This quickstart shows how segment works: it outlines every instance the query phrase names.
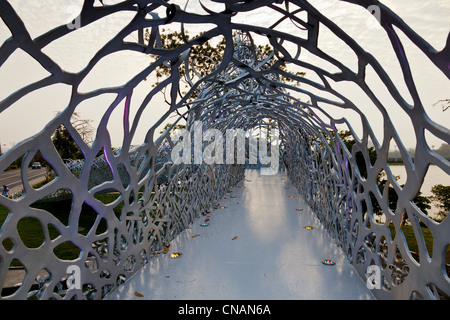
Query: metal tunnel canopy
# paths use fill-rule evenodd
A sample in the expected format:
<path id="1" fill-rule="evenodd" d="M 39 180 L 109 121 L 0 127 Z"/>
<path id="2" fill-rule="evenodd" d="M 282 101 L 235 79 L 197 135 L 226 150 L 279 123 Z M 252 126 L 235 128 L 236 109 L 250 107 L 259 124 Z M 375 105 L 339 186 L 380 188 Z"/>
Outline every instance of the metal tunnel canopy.
<path id="1" fill-rule="evenodd" d="M 285 165 L 290 179 L 364 280 L 368 266 L 375 265 L 381 269 L 381 289 L 372 291 L 379 299 L 449 299 L 450 287 L 447 259 L 450 240 L 449 218 L 438 221 L 425 213 L 413 201 L 420 191 L 430 166 L 437 166 L 446 176 L 450 175 L 450 162 L 434 151 L 428 139 L 450 144 L 449 124 L 431 116 L 415 77 L 415 61 L 408 59 L 406 44 L 418 51 L 441 77 L 442 88 L 449 88 L 450 42 L 440 52 L 406 24 L 404 20 L 379 1 L 236 1 L 151 1 L 147 0 L 107 1 L 85 0 L 71 6 L 61 2 L 48 1 L 62 13 L 74 13 L 70 18 L 45 31 L 32 29 L 25 19 L 28 4 L 20 6 L 9 1 L 0 1 L 0 15 L 7 35 L 0 49 L 0 72 L 18 52 L 24 53 L 44 70 L 45 75 L 0 97 L 0 118 L 37 93 L 54 88 L 36 108 L 44 110 L 59 94 L 68 96 L 67 102 L 58 106 L 60 112 L 36 133 L 29 136 L 0 157 L 0 172 L 5 171 L 16 159 L 21 159 L 23 190 L 8 198 L 0 196 L 0 205 L 10 213 L 0 223 L 0 286 L 4 287 L 11 269 L 19 263 L 27 274 L 17 289 L 1 291 L 1 299 L 101 299 L 125 281 L 206 210 L 210 208 L 243 178 L 250 154 L 245 153 L 246 163 L 174 164 L 170 154 L 180 138 L 180 124 L 193 139 L 195 123 L 202 123 L 202 133 L 214 128 L 224 135 L 229 129 L 263 130 L 270 143 L 275 135 L 279 138 L 280 165 Z M 359 32 L 381 36 L 400 77 L 396 77 L 352 36 L 324 12 L 332 5 L 339 6 L 344 17 L 360 22 Z M 89 33 L 97 28 L 113 36 L 105 42 L 96 41 L 97 48 L 89 58 L 73 64 L 62 61 L 61 52 L 83 56 L 83 51 L 60 51 L 63 46 L 89 39 Z M 27 183 L 27 169 L 39 151 L 56 177 L 38 189 Z M 77 159 L 62 158 L 52 139 L 59 128 L 65 128 L 82 156 Z M 38 220 L 43 236 L 40 246 L 29 248 L 18 230 L 22 219 Z M 99 114 L 92 141 L 87 141 L 74 122 L 81 109 Z M 393 145 L 397 147 L 405 167 L 406 182 L 400 186 L 388 163 L 388 154 Z M 36 203 L 58 201 L 62 198 L 71 203 L 66 222 L 48 210 L 36 207 Z M 73 264 L 79 267 L 82 280 L 81 288 L 68 288 L 66 282 Z M 402 232 L 406 217 L 413 230 L 418 252 L 411 250 Z M 88 229 L 79 228 L 87 206 L 96 213 Z M 78 248 L 78 255 L 69 258 L 57 254 L 63 245 Z M 424 229 L 433 236 L 432 252 L 428 251 L 424 238 Z M 410 157 L 405 139 L 414 140 L 415 158 Z M 105 204 L 99 200 L 102 194 L 115 194 L 116 198 Z M 410 124 L 409 136 L 400 133 L 401 121 Z M 115 74 L 127 75 L 126 81 L 108 81 Z M 159 136 L 158 131 L 168 122 L 173 124 Z M 331 49 L 323 39 L 333 39 Z M 391 190 L 398 198 L 393 206 Z M 215 53 L 201 48 L 216 48 Z M 199 148 L 209 145 L 203 140 Z"/>

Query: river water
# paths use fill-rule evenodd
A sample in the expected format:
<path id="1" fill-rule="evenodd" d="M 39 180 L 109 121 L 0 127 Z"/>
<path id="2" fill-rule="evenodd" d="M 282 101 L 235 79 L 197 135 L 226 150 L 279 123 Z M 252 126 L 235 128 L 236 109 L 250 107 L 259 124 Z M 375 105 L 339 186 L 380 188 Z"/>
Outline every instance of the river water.
<path id="1" fill-rule="evenodd" d="M 431 189 L 434 185 L 441 184 L 445 186 L 450 186 L 450 176 L 443 171 L 437 166 L 434 165 L 430 165 L 424 180 L 421 190 L 423 196 L 431 196 L 432 194 Z M 405 183 L 407 177 L 406 170 L 404 165 L 390 165 L 391 172 L 395 176 L 400 176 L 398 182 L 400 185 Z M 436 206 L 434 201 L 431 205 L 432 208 L 428 210 L 428 215 L 434 218 L 439 209 Z"/>

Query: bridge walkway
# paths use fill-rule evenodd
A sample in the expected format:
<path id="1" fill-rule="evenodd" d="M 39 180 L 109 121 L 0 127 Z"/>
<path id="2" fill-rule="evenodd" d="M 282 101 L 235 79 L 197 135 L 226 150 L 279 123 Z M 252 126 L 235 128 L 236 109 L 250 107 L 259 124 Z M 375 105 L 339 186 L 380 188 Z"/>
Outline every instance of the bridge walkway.
<path id="1" fill-rule="evenodd" d="M 124 284 L 105 298 L 112 300 L 151 299 L 167 300 L 297 300 L 308 299 L 319 300 L 374 299 L 373 295 L 345 257 L 342 251 L 324 229 L 284 173 L 263 176 L 258 169 L 246 170 L 246 178 L 220 201 L 220 206 L 209 214 L 209 225 L 205 227 L 200 224 L 208 217 L 201 217 L 172 241 L 168 253 L 158 255 Z M 335 265 L 326 265 L 321 262 L 326 259 L 334 260 Z M 171 257 L 171 253 L 182 253 L 178 258 Z M 305 229 L 310 225 L 314 229 Z"/>

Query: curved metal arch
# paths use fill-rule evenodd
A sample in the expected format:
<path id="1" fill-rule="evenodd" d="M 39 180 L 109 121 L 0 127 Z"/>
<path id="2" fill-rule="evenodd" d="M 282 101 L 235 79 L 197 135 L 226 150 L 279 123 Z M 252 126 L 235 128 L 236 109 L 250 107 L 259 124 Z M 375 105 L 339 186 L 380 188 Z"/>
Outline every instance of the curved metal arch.
<path id="1" fill-rule="evenodd" d="M 24 96 L 53 84 L 63 83 L 73 87 L 69 105 L 38 134 L 18 144 L 0 158 L 0 170 L 4 171 L 11 162 L 24 154 L 21 175 L 26 182 L 26 169 L 38 149 L 56 173 L 56 179 L 38 190 L 25 183 L 23 193 L 11 199 L 0 197 L 0 204 L 11 211 L 0 230 L 0 285 L 4 283 L 13 260 L 19 260 L 26 270 L 26 278 L 14 294 L 1 294 L 1 299 L 23 299 L 29 297 L 64 299 L 100 299 L 123 282 L 154 255 L 160 253 L 166 244 L 243 177 L 244 165 L 173 165 L 169 157 L 175 142 L 171 136 L 175 124 L 187 119 L 188 130 L 196 120 L 201 120 L 205 129 L 252 128 L 265 118 L 274 120 L 279 129 L 288 175 L 364 279 L 367 267 L 374 263 L 381 267 L 382 289 L 374 292 L 378 298 L 431 298 L 448 297 L 450 290 L 445 258 L 448 249 L 449 219 L 436 223 L 417 208 L 411 201 L 420 189 L 429 165 L 434 164 L 450 175 L 450 163 L 430 150 L 423 135 L 424 129 L 450 144 L 450 130 L 430 120 L 420 100 L 403 47 L 394 27 L 401 31 L 449 78 L 450 44 L 439 53 L 380 1 L 341 1 L 367 8 L 374 5 L 380 9 L 380 24 L 388 36 L 401 67 L 407 87 L 415 105 L 406 103 L 381 64 L 341 29 L 307 1 L 219 1 L 225 10 L 217 12 L 201 5 L 206 14 L 199 14 L 165 1 L 128 1 L 98 7 L 91 1 L 85 1 L 79 19 L 81 29 L 116 12 L 135 11 L 135 16 L 113 39 L 102 47 L 82 72 L 72 73 L 63 70 L 41 49 L 75 31 L 63 25 L 33 39 L 12 6 L 6 1 L 0 2 L 0 16 L 13 35 L 0 46 L 0 67 L 19 47 L 35 59 L 50 75 L 15 92 L 0 102 L 0 111 L 6 110 Z M 78 92 L 81 83 L 106 55 L 123 50 L 155 55 L 157 59 L 123 86 L 100 89 L 82 94 Z M 417 151 L 422 157 L 412 162 L 390 118 L 388 111 L 364 80 L 368 65 L 372 67 L 393 97 L 413 122 L 417 137 Z M 107 93 L 114 93 L 117 97 L 109 106 L 98 127 L 96 138 L 92 145 L 86 144 L 69 120 L 80 103 Z M 331 82 L 352 81 L 370 98 L 383 116 L 385 134 L 382 142 L 377 140 L 367 116 L 349 99 L 333 89 Z M 210 73 L 202 77 L 191 64 L 191 49 L 216 37 L 225 37 L 226 44 L 222 60 L 213 66 Z M 358 60 L 358 71 L 354 72 L 318 48 L 321 25 L 327 27 L 354 52 Z M 158 91 L 168 88 L 168 111 L 150 127 L 141 146 L 130 145 L 144 110 L 153 104 Z M 33 204 L 64 189 L 70 191 L 72 205 L 67 226 L 50 213 L 33 208 Z M 52 143 L 52 135 L 60 125 L 64 125 L 83 154 L 84 160 L 65 164 Z M 131 123 L 130 107 L 133 103 L 133 90 L 143 81 L 153 75 L 162 64 L 170 68 L 170 75 L 155 86 L 137 108 L 136 116 Z M 17 225 L 25 217 L 36 217 L 43 229 L 43 244 L 37 248 L 28 248 L 18 234 Z M 398 185 L 389 170 L 386 153 L 392 140 L 400 147 L 408 178 L 404 188 Z M 401 233 L 402 215 L 407 212 L 418 241 L 420 263 L 414 258 L 405 240 L 399 236 L 392 238 L 388 225 L 392 221 L 397 234 Z M 262 8 L 281 15 L 280 19 L 268 27 L 236 22 L 235 17 Z M 107 128 L 112 112 L 124 105 L 123 143 L 117 152 L 112 149 L 110 133 Z M 182 24 L 183 44 L 175 48 L 162 48 L 159 27 Z M 363 132 L 359 138 L 346 118 L 336 119 L 327 112 L 328 107 L 354 110 L 361 120 Z M 389 208 L 387 190 L 380 191 L 374 179 L 383 170 L 389 182 L 399 196 L 395 212 Z M 98 215 L 87 234 L 79 233 L 78 223 L 84 203 L 90 205 Z M 68 267 L 74 264 L 79 265 L 83 279 L 83 288 L 69 290 L 64 288 Z M 301 50 L 306 50 L 341 70 L 335 74 L 301 60 Z M 66 261 L 54 254 L 56 248 L 69 240 L 80 249 L 79 257 Z M 418 219 L 428 227 L 434 237 L 433 258 L 427 252 Z M 185 33 L 187 24 L 214 26 L 198 37 L 188 40 Z M 251 34 L 265 37 L 273 52 L 264 57 L 254 45 Z M 156 139 L 155 130 L 177 111 L 180 116 L 170 129 Z M 355 143 L 349 151 L 337 130 L 342 123 L 348 127 Z M 288 70 L 291 66 L 315 73 L 322 83 L 304 78 Z M 386 223 L 376 223 L 371 201 L 377 201 L 386 217 Z M 95 197 L 112 190 L 119 196 L 111 204 L 104 204 Z M 307 37 L 286 32 L 279 27 L 287 19 Z M 185 96 L 179 94 L 182 70 L 186 71 L 186 81 L 191 87 Z M 377 160 L 372 165 L 368 155 L 369 140 L 374 143 Z M 367 176 L 363 176 L 358 165 L 358 154 L 362 155 L 367 167 Z M 136 43 L 124 39 L 133 31 L 139 33 Z M 149 42 L 142 41 L 144 28 L 151 29 Z M 295 93 L 308 95 L 310 102 L 299 101 Z M 50 224 L 58 231 L 57 238 L 50 236 Z M 108 229 L 102 233 L 98 228 L 103 219 Z M 304 90 L 301 85 L 309 85 L 318 92 Z M 291 55 L 288 45 L 296 47 Z M 9 240 L 14 244 L 11 249 L 6 244 Z M 198 94 L 196 99 L 190 100 L 194 92 Z"/>

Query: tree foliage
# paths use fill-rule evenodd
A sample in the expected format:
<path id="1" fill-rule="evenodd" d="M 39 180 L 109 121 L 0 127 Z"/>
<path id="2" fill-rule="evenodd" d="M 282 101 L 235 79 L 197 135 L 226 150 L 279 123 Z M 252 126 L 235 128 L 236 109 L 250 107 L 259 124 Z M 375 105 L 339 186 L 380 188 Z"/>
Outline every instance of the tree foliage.
<path id="1" fill-rule="evenodd" d="M 64 125 L 60 125 L 56 130 L 52 137 L 52 141 L 59 154 L 62 159 L 82 159 L 83 155 L 80 149 L 73 138 L 70 133 Z M 88 145 L 92 143 L 93 139 L 94 130 L 91 124 L 92 120 L 82 119 L 79 114 L 75 112 L 71 119 L 71 124 L 75 130 L 79 133 L 83 141 Z"/>
<path id="2" fill-rule="evenodd" d="M 388 187 L 387 194 L 388 192 L 388 205 L 390 209 L 394 211 L 396 208 L 398 200 L 398 196 L 393 187 L 389 185 L 388 181 L 386 178 L 385 174 L 379 174 L 376 179 L 376 183 L 382 195 L 385 188 Z M 430 205 L 431 201 L 428 197 L 421 195 L 423 194 L 419 191 L 416 195 L 413 200 L 412 200 L 415 204 L 423 213 L 428 214 L 428 210 L 432 207 Z M 354 145 L 356 144 L 353 136 L 349 130 L 343 130 L 338 132 L 338 134 L 344 143 L 347 149 L 351 152 Z M 357 152 L 355 155 L 357 167 L 362 177 L 366 178 L 368 177 L 368 173 L 365 159 L 362 152 Z M 383 211 L 374 194 L 370 192 L 370 201 L 371 199 L 373 213 L 379 215 L 383 214 Z M 378 156 L 374 147 L 369 147 L 367 150 L 368 159 L 371 165 L 375 164 Z M 367 211 L 366 206 L 363 206 L 363 211 Z M 401 177 L 396 175 L 395 179 L 397 180 Z M 402 224 L 406 222 L 406 215 L 405 218 L 402 222 Z M 404 188 L 404 183 L 400 187 Z"/>
<path id="3" fill-rule="evenodd" d="M 68 159 L 79 159 L 84 158 L 79 148 L 67 129 L 61 124 L 56 130 L 52 138 L 53 143 L 60 156 L 63 160 Z"/>
<path id="4" fill-rule="evenodd" d="M 179 95 L 184 96 L 190 88 L 190 79 L 198 80 L 206 76 L 218 68 L 223 58 L 226 47 L 226 41 L 224 37 L 216 39 L 211 39 L 207 41 L 199 41 L 200 44 L 189 46 L 189 64 L 187 69 L 183 61 L 178 69 L 181 79 Z M 160 43 L 161 49 L 166 50 L 175 49 L 194 39 L 201 37 L 203 33 L 191 38 L 188 32 L 183 33 L 177 32 L 167 32 L 163 29 L 160 38 Z M 262 61 L 271 55 L 273 51 L 272 47 L 267 44 L 265 45 L 256 45 L 253 47 L 248 46 L 248 50 L 253 53 L 257 61 Z M 171 76 L 172 70 L 172 65 L 171 61 L 164 61 L 156 68 L 155 73 L 157 80 L 153 85 L 154 87 L 160 83 L 161 78 Z M 270 68 L 278 60 L 274 54 L 261 68 Z M 144 40 L 149 43 L 151 35 L 147 28 L 144 34 Z M 291 82 L 296 81 L 284 75 L 280 77 L 282 81 Z M 150 54 L 153 63 L 159 59 L 159 55 Z M 190 100 L 195 99 L 198 94 L 198 90 L 191 93 Z M 298 76 L 304 76 L 305 72 L 294 72 L 293 75 Z M 280 69 L 286 71 L 286 67 L 285 63 L 280 63 Z M 186 75 L 186 70 L 190 73 Z"/>
<path id="5" fill-rule="evenodd" d="M 433 195 L 431 199 L 438 202 L 438 206 L 441 210 L 439 211 L 439 215 L 442 217 L 446 217 L 448 213 L 450 210 L 450 186 L 444 186 L 441 184 L 437 184 L 439 185 L 434 185 L 431 190 L 432 191 Z"/>
<path id="6" fill-rule="evenodd" d="M 444 143 L 442 143 L 440 147 L 436 150 L 433 150 L 437 153 L 442 156 L 446 158 L 450 158 L 450 144 Z"/>
<path id="7" fill-rule="evenodd" d="M 450 108 L 450 99 L 442 99 L 438 101 L 432 106 L 441 105 L 442 109 L 442 111 L 445 111 Z"/>

